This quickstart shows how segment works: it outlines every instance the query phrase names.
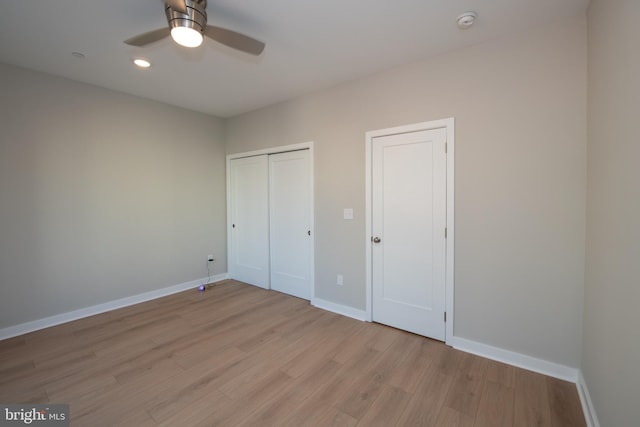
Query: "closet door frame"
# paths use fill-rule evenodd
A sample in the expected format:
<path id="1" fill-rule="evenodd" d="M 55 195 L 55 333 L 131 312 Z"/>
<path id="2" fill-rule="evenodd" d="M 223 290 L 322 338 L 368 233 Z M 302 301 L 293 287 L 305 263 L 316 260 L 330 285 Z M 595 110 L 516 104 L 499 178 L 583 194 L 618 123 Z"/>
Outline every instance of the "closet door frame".
<path id="1" fill-rule="evenodd" d="M 315 298 L 315 246 L 314 191 L 314 143 L 311 141 L 297 144 L 286 145 L 246 152 L 231 154 L 226 155 L 226 196 L 227 212 L 227 258 L 229 263 L 232 246 L 232 224 L 230 176 L 231 170 L 231 160 L 255 156 L 268 155 L 300 150 L 309 150 L 309 179 L 311 191 L 310 200 L 310 257 L 311 297 L 310 301 L 313 305 Z M 227 270 L 229 273 L 229 265 L 227 265 Z"/>

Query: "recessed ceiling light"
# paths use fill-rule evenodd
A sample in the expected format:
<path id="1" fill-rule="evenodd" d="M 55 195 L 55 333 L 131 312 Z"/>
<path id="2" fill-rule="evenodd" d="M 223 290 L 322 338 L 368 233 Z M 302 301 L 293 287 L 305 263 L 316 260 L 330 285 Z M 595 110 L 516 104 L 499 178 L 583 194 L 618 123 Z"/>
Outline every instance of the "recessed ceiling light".
<path id="1" fill-rule="evenodd" d="M 79 52 L 71 52 L 72 56 L 76 58 L 81 59 L 85 58 L 85 55 Z"/>
<path id="2" fill-rule="evenodd" d="M 145 59 L 137 58 L 138 59 L 134 59 L 133 62 L 134 64 L 141 68 L 147 68 L 151 66 L 151 63 Z"/>
<path id="3" fill-rule="evenodd" d="M 465 12 L 458 16 L 457 20 L 457 24 L 460 29 L 467 29 L 471 27 L 474 23 L 476 18 L 477 18 L 477 13 L 473 11 L 467 11 L 469 12 Z"/>

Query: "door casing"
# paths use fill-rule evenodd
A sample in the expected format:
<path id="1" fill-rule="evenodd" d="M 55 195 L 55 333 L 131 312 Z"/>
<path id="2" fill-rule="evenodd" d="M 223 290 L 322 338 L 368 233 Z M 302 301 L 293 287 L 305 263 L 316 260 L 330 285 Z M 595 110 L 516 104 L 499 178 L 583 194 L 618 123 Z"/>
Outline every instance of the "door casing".
<path id="1" fill-rule="evenodd" d="M 366 191 L 365 198 L 366 208 L 365 217 L 366 277 L 366 309 L 365 320 L 372 322 L 372 316 L 372 225 L 372 147 L 373 139 L 377 137 L 442 128 L 446 129 L 447 152 L 446 167 L 446 218 L 447 230 L 445 266 L 445 300 L 446 311 L 445 342 L 449 341 L 454 335 L 454 244 L 455 238 L 454 215 L 454 176 L 455 139 L 454 131 L 455 119 L 449 118 L 371 131 L 366 132 L 365 139 L 365 179 Z"/>

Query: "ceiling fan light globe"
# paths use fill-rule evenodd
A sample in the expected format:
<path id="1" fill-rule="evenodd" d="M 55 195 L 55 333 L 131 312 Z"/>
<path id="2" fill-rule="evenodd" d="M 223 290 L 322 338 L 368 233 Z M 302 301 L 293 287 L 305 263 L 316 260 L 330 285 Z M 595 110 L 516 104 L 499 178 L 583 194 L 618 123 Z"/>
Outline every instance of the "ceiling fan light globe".
<path id="1" fill-rule="evenodd" d="M 203 41 L 203 36 L 201 32 L 193 28 L 187 27 L 182 27 L 178 26 L 171 29 L 171 35 L 174 41 L 179 44 L 186 47 L 197 47 L 201 45 Z"/>

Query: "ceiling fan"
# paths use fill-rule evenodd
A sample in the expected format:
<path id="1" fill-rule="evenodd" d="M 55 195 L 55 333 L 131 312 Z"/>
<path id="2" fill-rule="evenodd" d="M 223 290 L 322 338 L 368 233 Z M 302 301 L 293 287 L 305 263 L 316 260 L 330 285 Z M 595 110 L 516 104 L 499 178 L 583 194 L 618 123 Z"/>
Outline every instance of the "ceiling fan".
<path id="1" fill-rule="evenodd" d="M 155 30 L 127 39 L 124 43 L 134 46 L 144 46 L 162 39 L 170 35 L 177 43 L 187 47 L 196 47 L 203 43 L 204 36 L 208 37 L 234 49 L 254 55 L 260 55 L 265 47 L 264 43 L 248 36 L 222 27 L 207 25 L 207 16 L 206 12 L 207 0 L 165 0 L 165 11 L 169 27 Z"/>

